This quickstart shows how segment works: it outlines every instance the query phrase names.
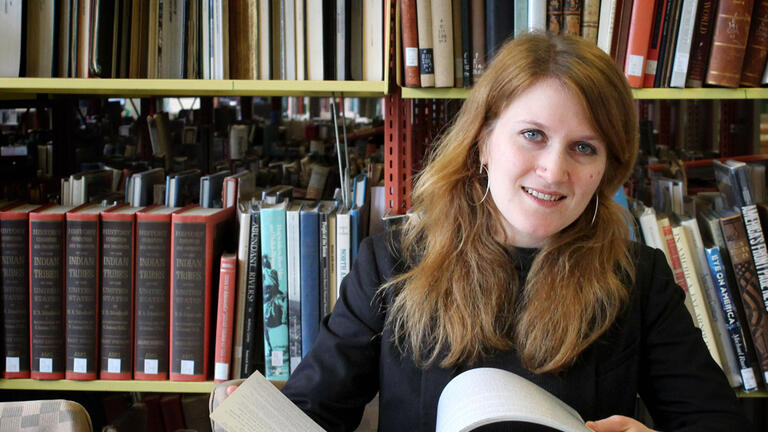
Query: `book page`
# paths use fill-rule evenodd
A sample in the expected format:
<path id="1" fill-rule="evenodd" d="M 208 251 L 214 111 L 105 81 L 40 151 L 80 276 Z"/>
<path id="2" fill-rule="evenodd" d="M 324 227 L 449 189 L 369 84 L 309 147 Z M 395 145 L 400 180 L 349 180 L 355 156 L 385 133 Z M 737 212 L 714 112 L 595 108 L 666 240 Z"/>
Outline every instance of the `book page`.
<path id="1" fill-rule="evenodd" d="M 322 428 L 296 406 L 257 370 L 246 380 L 211 413 L 210 417 L 229 432 L 268 432 L 272 431 L 291 432 L 325 432 Z"/>
<path id="2" fill-rule="evenodd" d="M 508 421 L 515 421 L 541 424 L 565 432 L 592 432 L 574 409 L 539 386 L 511 372 L 493 368 L 479 368 L 466 371 L 453 378 L 442 392 L 438 404 L 436 432 L 466 432 L 487 424 Z"/>

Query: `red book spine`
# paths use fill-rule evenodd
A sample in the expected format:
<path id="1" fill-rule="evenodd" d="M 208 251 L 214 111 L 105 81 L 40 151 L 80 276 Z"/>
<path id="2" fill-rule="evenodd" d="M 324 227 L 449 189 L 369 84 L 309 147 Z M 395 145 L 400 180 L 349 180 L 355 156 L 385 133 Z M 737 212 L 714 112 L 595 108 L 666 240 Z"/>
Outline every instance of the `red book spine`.
<path id="1" fill-rule="evenodd" d="M 401 5 L 402 46 L 402 55 L 404 67 L 404 81 L 406 87 L 420 87 L 418 41 L 416 6 L 415 0 L 402 0 Z"/>
<path id="2" fill-rule="evenodd" d="M 120 206 L 101 213 L 101 283 L 100 356 L 100 379 L 131 380 L 132 374 L 134 316 L 135 263 L 134 259 L 135 231 L 135 213 L 114 213 Z"/>
<path id="3" fill-rule="evenodd" d="M 672 231 L 671 225 L 667 222 L 661 226 L 662 230 L 662 234 L 666 243 L 669 254 L 675 281 L 683 290 L 688 291 L 688 287 L 685 278 L 677 248 Z"/>
<path id="4" fill-rule="evenodd" d="M 65 316 L 66 336 L 65 340 L 66 356 L 66 379 L 79 380 L 94 380 L 98 378 L 98 356 L 100 296 L 99 277 L 100 268 L 99 255 L 100 224 L 99 213 L 77 213 L 78 208 L 66 214 L 65 255 Z"/>
<path id="5" fill-rule="evenodd" d="M 652 24 L 645 70 L 642 87 L 647 88 L 653 88 L 657 68 L 662 37 L 662 29 L 665 15 L 667 11 L 668 0 L 657 0 L 654 11 L 653 22 L 653 26 Z"/>
<path id="6" fill-rule="evenodd" d="M 235 253 L 222 255 L 220 263 L 217 320 L 216 326 L 214 380 L 216 382 L 221 382 L 230 379 L 231 373 L 232 344 L 233 340 L 234 303 L 236 284 L 236 272 L 237 258 Z"/>
<path id="7" fill-rule="evenodd" d="M 630 86 L 634 88 L 643 88 L 646 56 L 648 54 L 651 31 L 651 24 L 653 19 L 654 1 L 635 1 L 633 5 L 632 12 L 624 71 Z"/>
<path id="8" fill-rule="evenodd" d="M 175 381 L 204 381 L 208 379 L 210 358 L 212 294 L 212 280 L 218 280 L 217 268 L 214 274 L 213 262 L 219 259 L 221 242 L 229 237 L 224 228 L 228 221 L 232 219 L 234 206 L 208 215 L 198 215 L 181 212 L 172 214 L 171 239 L 171 290 L 170 313 L 170 380 Z"/>
<path id="9" fill-rule="evenodd" d="M 65 379 L 64 331 L 64 265 L 63 261 L 65 213 L 51 214 L 32 212 L 29 217 L 29 228 L 30 322 L 30 377 L 34 379 L 47 380 Z"/>

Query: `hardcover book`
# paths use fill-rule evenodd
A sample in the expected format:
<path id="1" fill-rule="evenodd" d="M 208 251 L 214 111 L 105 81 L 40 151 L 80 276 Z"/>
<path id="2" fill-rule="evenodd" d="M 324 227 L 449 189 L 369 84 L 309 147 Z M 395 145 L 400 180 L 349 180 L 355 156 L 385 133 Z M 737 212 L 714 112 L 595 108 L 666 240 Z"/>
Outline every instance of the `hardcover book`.
<path id="1" fill-rule="evenodd" d="M 97 204 L 84 204 L 66 213 L 65 289 L 66 378 L 76 380 L 97 380 L 99 359 L 98 345 L 99 341 L 100 287 L 99 283 L 100 267 L 100 214 L 110 207 Z"/>
<path id="2" fill-rule="evenodd" d="M 418 38 L 419 58 L 419 70 L 421 87 L 435 87 L 434 53 L 431 4 L 431 0 L 416 0 L 416 9 Z"/>
<path id="3" fill-rule="evenodd" d="M 261 336 L 264 332 L 264 320 L 263 316 L 264 298 L 262 284 L 262 241 L 261 237 L 262 227 L 260 211 L 262 203 L 258 201 L 251 204 L 247 210 L 250 220 L 250 229 L 248 237 L 248 247 L 246 263 L 247 268 L 243 325 L 242 329 L 243 335 L 242 358 L 241 377 L 247 377 L 258 369 L 263 369 L 265 343 Z"/>
<path id="4" fill-rule="evenodd" d="M 127 380 L 132 378 L 133 370 L 134 291 L 135 283 L 135 256 L 134 251 L 136 227 L 135 213 L 142 208 L 125 205 L 109 209 L 101 213 L 101 290 L 100 321 L 100 379 L 112 379 Z"/>
<path id="5" fill-rule="evenodd" d="M 223 253 L 220 259 L 220 264 L 216 322 L 214 382 L 222 382 L 230 379 L 232 358 L 234 306 L 236 283 L 237 258 L 235 253 Z"/>
<path id="6" fill-rule="evenodd" d="M 3 378 L 30 378 L 30 308 L 29 275 L 29 213 L 42 206 L 35 204 L 18 204 L 0 211 L 0 279 L 2 283 L 3 324 L 2 341 L 4 365 Z"/>
<path id="7" fill-rule="evenodd" d="M 171 217 L 171 278 L 170 323 L 170 380 L 175 381 L 204 381 L 209 379 L 210 364 L 212 360 L 211 338 L 215 331 L 215 322 L 216 300 L 213 294 L 219 278 L 219 266 L 213 264 L 219 262 L 223 250 L 227 249 L 227 240 L 231 238 L 230 229 L 234 208 L 216 209 L 208 209 L 193 205 L 173 213 Z"/>
<path id="8" fill-rule="evenodd" d="M 700 0 L 695 24 L 690 57 L 688 75 L 686 81 L 686 87 L 702 87 L 707 67 L 716 15 L 715 14 L 717 7 L 717 0 Z"/>
<path id="9" fill-rule="evenodd" d="M 319 203 L 302 208 L 300 214 L 300 266 L 301 306 L 300 310 L 301 318 L 301 358 L 307 354 L 313 345 L 319 331 L 320 315 L 320 294 L 321 290 L 320 269 L 320 258 Z"/>
<path id="10" fill-rule="evenodd" d="M 753 0 L 738 1 L 734 0 L 720 0 L 716 17 L 708 67 L 705 81 L 707 84 L 728 87 L 737 87 L 739 86 L 751 21 L 753 6 Z"/>
<path id="11" fill-rule="evenodd" d="M 135 299 L 134 376 L 138 380 L 168 380 L 169 348 L 170 276 L 171 214 L 180 209 L 159 205 L 153 205 L 136 212 L 135 277 L 136 282 Z"/>
<path id="12" fill-rule="evenodd" d="M 66 212 L 74 207 L 57 205 L 34 210 L 29 215 L 29 219 L 30 309 L 31 379 L 65 379 L 64 310 L 64 259 L 66 220 Z"/>
<path id="13" fill-rule="evenodd" d="M 290 365 L 288 317 L 287 266 L 286 239 L 286 218 L 287 200 L 273 205 L 265 204 L 260 209 L 261 229 L 261 256 L 265 355 L 266 377 L 271 380 L 287 380 L 290 372 Z"/>

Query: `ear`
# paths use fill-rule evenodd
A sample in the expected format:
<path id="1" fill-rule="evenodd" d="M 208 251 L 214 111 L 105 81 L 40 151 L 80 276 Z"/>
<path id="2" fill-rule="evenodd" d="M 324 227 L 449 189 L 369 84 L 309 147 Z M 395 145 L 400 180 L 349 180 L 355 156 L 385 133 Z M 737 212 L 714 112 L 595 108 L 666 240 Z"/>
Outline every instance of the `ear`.
<path id="1" fill-rule="evenodd" d="M 488 139 L 490 131 L 486 125 L 480 132 L 477 137 L 478 153 L 481 165 L 487 165 L 488 161 Z"/>

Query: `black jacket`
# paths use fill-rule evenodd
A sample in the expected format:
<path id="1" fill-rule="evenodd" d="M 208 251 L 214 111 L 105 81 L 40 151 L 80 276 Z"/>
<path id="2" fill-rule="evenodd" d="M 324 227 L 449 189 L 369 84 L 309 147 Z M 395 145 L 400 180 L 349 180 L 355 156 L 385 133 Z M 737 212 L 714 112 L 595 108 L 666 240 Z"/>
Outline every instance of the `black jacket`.
<path id="1" fill-rule="evenodd" d="M 608 332 L 586 350 L 570 368 L 558 374 L 535 375 L 522 368 L 514 352 L 498 352 L 481 365 L 510 370 L 538 384 L 576 409 L 585 420 L 597 420 L 616 414 L 632 416 L 635 410 L 636 394 L 640 395 L 651 413 L 658 428 L 665 431 L 744 431 L 750 428 L 724 375 L 710 355 L 684 304 L 683 291 L 676 284 L 662 252 L 637 244 L 636 279 L 629 306 Z M 410 358 L 403 358 L 393 346 L 391 330 L 384 326 L 390 296 L 377 295 L 377 288 L 394 274 L 403 270 L 386 236 L 380 235 L 363 241 L 351 272 L 344 280 L 333 313 L 324 319 L 315 345 L 288 380 L 282 392 L 328 431 L 351 431 L 359 423 L 365 404 L 380 392 L 379 431 L 434 431 L 438 399 L 443 388 L 460 370 L 435 367 L 424 369 L 417 368 Z"/>

